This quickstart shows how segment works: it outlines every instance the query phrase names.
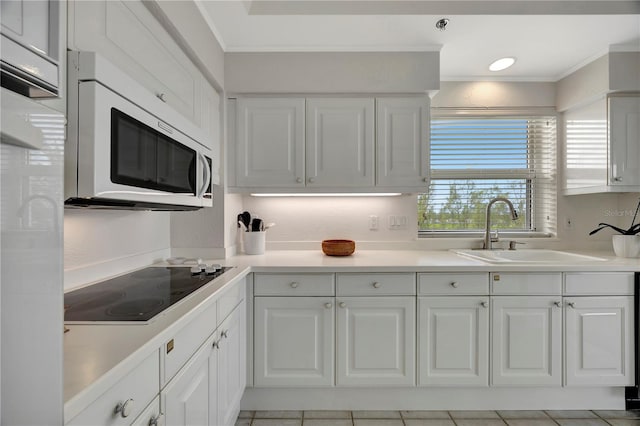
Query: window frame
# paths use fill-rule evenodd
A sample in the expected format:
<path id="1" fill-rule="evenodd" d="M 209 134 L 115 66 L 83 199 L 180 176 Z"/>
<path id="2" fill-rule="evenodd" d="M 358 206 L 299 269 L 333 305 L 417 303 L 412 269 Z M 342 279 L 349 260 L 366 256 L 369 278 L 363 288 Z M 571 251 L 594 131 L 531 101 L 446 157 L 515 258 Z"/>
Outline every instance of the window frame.
<path id="1" fill-rule="evenodd" d="M 528 138 L 527 145 L 528 153 L 541 147 L 549 149 L 548 158 L 541 160 L 536 158 L 537 154 L 527 160 L 529 166 L 525 169 L 491 169 L 439 170 L 431 168 L 431 176 L 430 183 L 435 180 L 480 180 L 501 179 L 526 180 L 526 197 L 527 203 L 525 225 L 528 229 L 500 229 L 500 235 L 513 238 L 551 238 L 557 234 L 557 209 L 552 210 L 557 204 L 558 190 L 557 186 L 558 126 L 558 115 L 554 108 L 528 108 L 524 109 L 504 108 L 441 108 L 433 107 L 431 111 L 431 120 L 446 119 L 519 119 L 540 120 L 546 118 L 553 119 L 553 126 L 548 139 L 531 148 L 535 142 Z M 461 229 L 457 230 L 425 229 L 418 228 L 418 238 L 480 238 L 484 233 L 484 229 L 476 230 Z M 546 173 L 551 176 L 545 183 L 538 177 Z M 536 170 L 535 161 L 542 161 L 544 166 Z M 539 223 L 533 223 L 536 216 L 540 216 Z M 429 152 L 431 166 L 431 148 Z"/>

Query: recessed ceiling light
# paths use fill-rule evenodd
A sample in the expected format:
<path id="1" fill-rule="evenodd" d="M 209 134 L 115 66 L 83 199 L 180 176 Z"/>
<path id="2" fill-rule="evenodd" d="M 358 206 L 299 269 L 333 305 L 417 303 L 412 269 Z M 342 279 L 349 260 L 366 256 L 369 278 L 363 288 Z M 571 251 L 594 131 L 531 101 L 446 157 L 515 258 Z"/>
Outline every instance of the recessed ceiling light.
<path id="1" fill-rule="evenodd" d="M 506 57 L 497 60 L 492 63 L 489 67 L 490 72 L 491 71 L 500 71 L 508 68 L 514 64 L 515 62 L 515 58 L 511 57 Z"/>

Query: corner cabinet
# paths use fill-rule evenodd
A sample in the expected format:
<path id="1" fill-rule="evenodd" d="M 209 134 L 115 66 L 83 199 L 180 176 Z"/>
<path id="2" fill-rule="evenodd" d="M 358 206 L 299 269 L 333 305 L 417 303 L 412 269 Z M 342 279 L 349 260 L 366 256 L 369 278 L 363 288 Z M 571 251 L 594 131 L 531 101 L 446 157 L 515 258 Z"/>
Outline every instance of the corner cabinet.
<path id="1" fill-rule="evenodd" d="M 425 191 L 429 180 L 428 156 L 429 142 L 429 97 L 422 96 L 401 98 L 343 97 L 288 98 L 265 97 L 259 98 L 239 97 L 235 103 L 235 114 L 229 121 L 235 132 L 236 148 L 230 156 L 230 164 L 235 170 L 231 175 L 229 186 L 231 191 L 238 192 L 414 192 Z"/>
<path id="2" fill-rule="evenodd" d="M 634 95 L 609 95 L 608 100 L 608 116 L 610 163 L 610 185 L 622 188 L 630 186 L 640 187 L 640 94 Z"/>
<path id="3" fill-rule="evenodd" d="M 617 192 L 640 192 L 640 92 L 620 92 L 609 94 L 589 104 L 566 111 L 564 116 L 566 139 L 565 166 L 565 195 Z M 590 153 L 587 157 L 584 152 Z"/>

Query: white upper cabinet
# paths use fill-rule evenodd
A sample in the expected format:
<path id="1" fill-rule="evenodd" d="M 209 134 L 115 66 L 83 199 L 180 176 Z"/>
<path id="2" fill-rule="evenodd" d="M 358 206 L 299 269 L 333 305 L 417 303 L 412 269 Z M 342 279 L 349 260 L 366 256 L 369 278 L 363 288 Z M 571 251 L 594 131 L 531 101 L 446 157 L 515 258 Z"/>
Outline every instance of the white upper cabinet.
<path id="1" fill-rule="evenodd" d="M 304 187 L 305 176 L 304 167 L 304 122 L 305 100 L 296 98 L 241 98 L 237 100 L 236 155 L 236 182 L 238 186 L 257 187 Z"/>
<path id="2" fill-rule="evenodd" d="M 615 93 L 599 99 L 589 104 L 566 111 L 564 115 L 566 144 L 565 161 L 565 194 L 570 195 L 590 193 L 623 192 L 640 192 L 640 96 L 636 93 Z"/>
<path id="3" fill-rule="evenodd" d="M 235 192 L 388 192 L 420 192 L 426 190 L 429 178 L 429 97 L 385 98 L 349 97 L 279 98 L 275 97 L 251 98 L 239 97 L 236 102 L 235 117 L 230 117 L 230 125 L 235 128 L 236 148 L 230 156 L 230 163 L 235 169 L 228 185 Z"/>
<path id="4" fill-rule="evenodd" d="M 197 125 L 201 125 L 200 107 L 201 85 L 201 75 L 195 66 L 166 31 L 141 2 L 113 0 L 86 1 L 69 2 L 69 48 L 76 50 L 96 51 L 139 82 L 154 94 Z"/>
<path id="5" fill-rule="evenodd" d="M 319 98 L 317 99 L 307 99 L 306 130 L 306 170 L 307 186 L 338 187 L 353 187 L 374 186 L 374 100 L 370 98 L 339 99 L 331 98 Z"/>
<path id="6" fill-rule="evenodd" d="M 408 187 L 426 191 L 429 177 L 430 103 L 428 96 L 418 98 L 381 98 L 377 100 L 377 185 L 389 187 Z"/>
<path id="7" fill-rule="evenodd" d="M 620 96 L 610 95 L 608 99 L 608 116 L 610 160 L 610 184 L 619 187 L 633 185 L 640 186 L 640 96 Z"/>

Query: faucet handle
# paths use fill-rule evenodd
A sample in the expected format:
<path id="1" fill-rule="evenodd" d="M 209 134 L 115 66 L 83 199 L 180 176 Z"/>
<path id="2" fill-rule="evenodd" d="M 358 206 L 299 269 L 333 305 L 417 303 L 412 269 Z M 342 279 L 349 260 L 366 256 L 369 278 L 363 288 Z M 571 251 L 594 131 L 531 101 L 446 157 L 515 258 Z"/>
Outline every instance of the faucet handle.
<path id="1" fill-rule="evenodd" d="M 513 241 L 509 241 L 509 250 L 516 250 L 516 245 L 519 244 L 523 245 L 526 244 L 526 243 L 514 241 L 512 240 Z"/>
<path id="2" fill-rule="evenodd" d="M 494 235 L 490 237 L 492 243 L 493 242 L 498 242 L 499 240 L 499 234 L 497 229 L 496 228 Z"/>

